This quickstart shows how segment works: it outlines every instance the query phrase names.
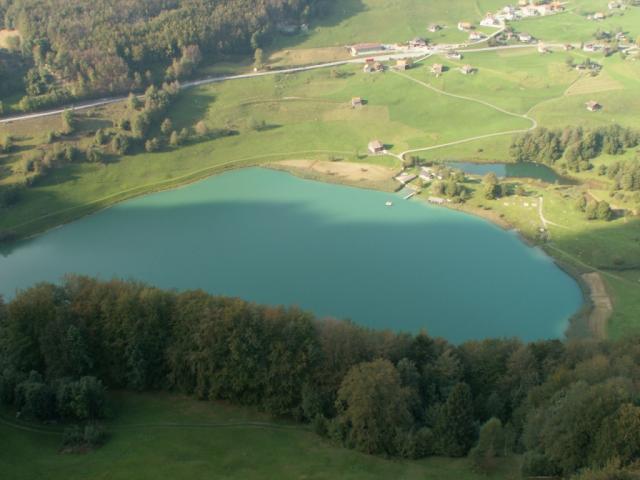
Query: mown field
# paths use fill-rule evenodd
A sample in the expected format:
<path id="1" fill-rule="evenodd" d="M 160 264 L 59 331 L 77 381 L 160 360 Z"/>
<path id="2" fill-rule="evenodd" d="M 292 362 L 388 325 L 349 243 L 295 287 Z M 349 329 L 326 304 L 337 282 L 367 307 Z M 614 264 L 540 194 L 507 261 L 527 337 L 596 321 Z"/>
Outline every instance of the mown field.
<path id="1" fill-rule="evenodd" d="M 473 473 L 466 459 L 435 458 L 417 461 L 390 460 L 362 454 L 333 445 L 303 426 L 274 420 L 249 408 L 233 407 L 222 403 L 200 402 L 180 396 L 165 394 L 120 394 L 113 394 L 113 419 L 105 423 L 109 436 L 108 442 L 100 450 L 83 454 L 60 454 L 61 428 L 27 425 L 10 426 L 4 422 L 16 423 L 5 411 L 0 420 L 0 468 L 4 476 L 13 480 L 52 479 L 79 480 L 108 479 L 257 479 L 270 478 L 291 479 L 310 478 L 381 479 L 392 478 L 413 479 L 436 478 L 445 480 L 518 479 L 519 459 L 506 459 L 494 475 L 487 476 Z"/>

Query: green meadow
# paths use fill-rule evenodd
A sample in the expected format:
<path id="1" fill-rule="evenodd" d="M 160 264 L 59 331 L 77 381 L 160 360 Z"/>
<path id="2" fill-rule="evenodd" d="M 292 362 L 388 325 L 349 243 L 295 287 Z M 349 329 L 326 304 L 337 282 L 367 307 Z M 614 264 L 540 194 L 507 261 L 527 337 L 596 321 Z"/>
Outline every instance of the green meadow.
<path id="1" fill-rule="evenodd" d="M 519 458 L 504 459 L 494 474 L 489 476 L 473 473 L 467 459 L 433 458 L 416 461 L 392 460 L 363 454 L 334 445 L 304 426 L 275 420 L 250 408 L 234 407 L 223 403 L 201 402 L 181 396 L 161 393 L 147 394 L 112 394 L 113 418 L 104 424 L 109 436 L 107 443 L 97 451 L 81 454 L 60 454 L 59 450 L 62 437 L 61 427 L 45 427 L 16 422 L 5 412 L 0 418 L 0 445 L 4 454 L 0 457 L 0 467 L 5 477 L 14 480 L 27 480 L 45 478 L 52 480 L 145 479 L 256 479 L 269 478 L 292 479 L 308 478 L 319 479 L 381 479 L 394 478 L 413 479 L 436 478 L 444 480 L 519 479 Z"/>
<path id="2" fill-rule="evenodd" d="M 477 25 L 487 12 L 497 10 L 505 5 L 504 0 L 458 0 L 454 2 L 442 2 L 426 0 L 341 0 L 332 7 L 328 16 L 317 22 L 311 24 L 309 34 L 300 34 L 293 37 L 281 37 L 273 47 L 274 49 L 287 48 L 296 48 L 300 49 L 339 46 L 364 42 L 378 42 L 393 43 L 406 41 L 417 36 L 429 38 L 432 42 L 443 43 L 457 43 L 467 40 L 468 33 L 457 31 L 457 22 L 468 21 Z M 437 24 L 446 27 L 436 33 L 428 32 L 429 24 Z"/>
<path id="3" fill-rule="evenodd" d="M 567 9 L 564 13 L 552 16 L 527 18 L 512 24 L 519 31 L 530 33 L 536 38 L 549 42 L 588 42 L 594 40 L 593 35 L 597 30 L 614 32 L 621 31 L 630 36 L 633 42 L 640 33 L 640 9 L 631 7 L 624 10 L 608 10 L 607 0 L 573 0 L 566 5 Z M 589 15 L 600 11 L 607 15 L 605 19 L 596 21 L 587 19 Z"/>

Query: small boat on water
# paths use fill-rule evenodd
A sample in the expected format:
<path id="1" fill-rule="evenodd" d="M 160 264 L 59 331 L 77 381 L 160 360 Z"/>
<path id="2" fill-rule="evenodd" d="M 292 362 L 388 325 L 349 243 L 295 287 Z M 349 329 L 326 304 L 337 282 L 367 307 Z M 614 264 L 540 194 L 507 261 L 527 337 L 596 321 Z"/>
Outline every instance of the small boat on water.
<path id="1" fill-rule="evenodd" d="M 393 202 L 389 201 L 388 200 L 385 204 L 385 206 L 389 207 L 393 206 Z"/>

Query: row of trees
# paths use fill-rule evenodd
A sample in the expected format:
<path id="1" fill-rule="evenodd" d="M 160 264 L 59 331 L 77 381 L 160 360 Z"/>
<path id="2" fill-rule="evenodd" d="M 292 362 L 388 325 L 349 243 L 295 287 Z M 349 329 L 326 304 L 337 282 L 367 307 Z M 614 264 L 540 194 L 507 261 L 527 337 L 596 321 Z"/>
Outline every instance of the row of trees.
<path id="1" fill-rule="evenodd" d="M 592 129 L 584 129 L 580 127 L 569 127 L 551 130 L 544 127 L 540 127 L 514 138 L 510 147 L 510 155 L 516 162 L 535 162 L 556 165 L 561 161 L 567 169 L 574 171 L 588 170 L 592 167 L 589 161 L 604 153 L 611 155 L 618 155 L 624 153 L 625 149 L 636 147 L 640 142 L 640 132 L 617 125 Z"/>
<path id="2" fill-rule="evenodd" d="M 640 343 L 630 339 L 618 343 L 586 341 L 564 343 L 555 339 L 526 344 L 514 339 L 471 341 L 457 346 L 423 333 L 416 335 L 369 330 L 346 321 L 320 320 L 295 308 L 271 308 L 194 291 L 180 293 L 164 291 L 134 282 L 102 282 L 82 277 L 70 277 L 60 286 L 41 284 L 20 293 L 0 311 L 0 364 L 2 371 L 32 379 L 38 371 L 45 385 L 56 385 L 62 378 L 82 383 L 82 377 L 94 377 L 111 388 L 176 390 L 204 399 L 222 399 L 241 404 L 256 405 L 273 414 L 311 422 L 318 433 L 346 446 L 370 453 L 418 458 L 434 454 L 464 457 L 469 451 L 478 468 L 490 470 L 496 457 L 513 451 L 525 454 L 524 468 L 527 475 L 570 475 L 585 468 L 601 469 L 615 461 L 621 471 L 640 457 L 640 408 L 637 404 L 640 392 Z"/>
<path id="3" fill-rule="evenodd" d="M 632 192 L 640 191 L 640 161 L 636 159 L 634 160 L 617 161 L 603 167 L 602 173 L 605 174 L 614 181 L 613 190 L 622 190 Z"/>
<path id="4" fill-rule="evenodd" d="M 26 75 L 22 72 L 26 95 L 21 103 L 23 109 L 33 109 L 71 98 L 141 89 L 149 84 L 191 76 L 203 57 L 211 61 L 232 53 L 250 53 L 269 40 L 279 23 L 294 21 L 300 23 L 322 12 L 326 1 L 314 0 L 227 0 L 223 2 L 192 0 L 96 0 L 89 3 L 83 0 L 13 0 L 1 2 L 0 8 L 6 27 L 19 29 L 22 37 L 21 52 L 33 65 Z"/>

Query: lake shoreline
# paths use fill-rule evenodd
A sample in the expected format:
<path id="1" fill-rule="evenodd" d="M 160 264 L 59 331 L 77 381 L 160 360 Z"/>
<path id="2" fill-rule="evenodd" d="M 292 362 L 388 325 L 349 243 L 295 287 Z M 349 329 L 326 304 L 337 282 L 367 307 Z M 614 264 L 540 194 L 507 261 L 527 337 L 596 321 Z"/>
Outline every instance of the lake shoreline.
<path id="1" fill-rule="evenodd" d="M 526 236 L 512 224 L 493 211 L 470 207 L 463 204 L 445 203 L 441 207 L 476 216 L 506 231 L 514 231 L 520 240 L 531 248 L 540 248 L 554 263 L 560 269 L 573 279 L 581 290 L 582 298 L 582 307 L 567 320 L 567 326 L 564 334 L 567 339 L 583 338 L 589 336 L 596 338 L 602 338 L 601 334 L 593 331 L 590 327 L 591 318 L 595 311 L 595 305 L 591 299 L 594 293 L 589 283 L 584 280 L 583 275 L 588 272 L 577 267 L 559 258 L 550 251 L 544 248 L 544 244 L 538 242 Z M 373 185 L 366 186 L 340 178 L 313 173 L 308 170 L 284 165 L 280 161 L 261 166 L 265 168 L 270 168 L 280 171 L 285 171 L 297 177 L 313 181 L 318 181 L 346 186 L 390 192 L 394 190 L 380 188 Z M 424 198 L 417 196 L 416 199 L 426 202 Z M 606 328 L 601 330 L 606 338 Z"/>
<path id="2" fill-rule="evenodd" d="M 212 174 L 192 177 L 177 184 L 150 190 L 143 193 L 131 195 L 103 205 L 98 202 L 81 215 L 68 217 L 63 221 L 45 230 L 33 234 L 6 245 L 9 252 L 23 241 L 37 237 L 47 232 L 55 230 L 69 223 L 105 210 L 123 201 L 141 197 L 163 191 L 179 189 L 202 180 L 230 171 L 255 167 L 279 171 L 285 171 L 291 175 L 313 181 L 347 186 L 362 189 L 380 191 L 390 193 L 397 191 L 397 186 L 393 180 L 364 182 L 351 180 L 341 177 L 313 172 L 303 168 L 296 168 L 289 165 L 278 164 L 278 161 L 265 164 L 235 165 L 220 168 Z M 594 308 L 593 303 L 589 301 L 593 292 L 581 276 L 582 272 L 560 260 L 550 252 L 543 248 L 544 252 L 555 264 L 569 275 L 578 285 L 582 293 L 582 306 L 569 320 L 565 336 L 570 339 L 575 337 L 570 333 L 584 328 L 573 329 L 572 325 L 583 325 L 588 324 L 588 320 Z M 446 205 L 444 207 L 479 217 L 506 231 L 515 231 L 522 242 L 531 247 L 542 247 L 539 243 L 525 236 L 506 220 L 493 212 L 468 207 L 457 205 Z"/>

